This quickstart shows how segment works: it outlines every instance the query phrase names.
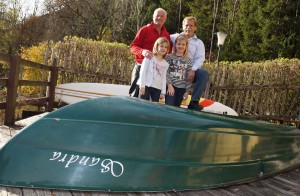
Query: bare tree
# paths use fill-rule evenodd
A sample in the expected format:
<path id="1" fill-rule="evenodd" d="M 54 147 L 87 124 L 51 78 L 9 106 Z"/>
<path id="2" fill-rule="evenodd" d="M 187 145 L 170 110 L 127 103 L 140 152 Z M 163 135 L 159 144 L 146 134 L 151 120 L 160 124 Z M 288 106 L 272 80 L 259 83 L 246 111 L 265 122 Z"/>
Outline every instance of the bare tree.
<path id="1" fill-rule="evenodd" d="M 132 15 L 136 20 L 136 32 L 141 28 L 144 23 L 146 16 L 145 18 L 145 14 L 143 14 L 145 5 L 146 3 L 146 1 L 142 0 L 136 0 L 134 5 L 134 2 L 132 5 L 132 12 L 133 10 Z"/>
<path id="2" fill-rule="evenodd" d="M 103 0 L 99 1 L 95 0 L 84 0 L 80 1 L 76 0 L 46 0 L 46 8 L 49 14 L 49 26 L 52 33 L 48 36 L 55 40 L 62 39 L 65 35 L 77 36 L 94 39 L 102 39 L 108 30 L 107 26 L 109 26 L 109 17 L 107 7 L 110 7 L 111 1 L 107 0 Z"/>
<path id="3" fill-rule="evenodd" d="M 209 64 L 211 61 L 212 52 L 213 46 L 214 37 L 215 29 L 216 21 L 218 12 L 219 4 L 219 0 L 214 0 L 213 13 L 213 22 L 211 36 L 210 52 L 209 55 Z"/>
<path id="4" fill-rule="evenodd" d="M 112 36 L 110 40 L 113 41 L 120 41 L 122 38 L 122 32 L 128 20 L 128 16 L 130 15 L 131 11 L 131 0 L 115 0 L 111 6 L 110 11 L 110 28 L 112 32 Z"/>
<path id="5" fill-rule="evenodd" d="M 49 14 L 49 26 L 51 30 L 49 36 L 54 40 L 58 40 L 67 35 L 84 37 L 99 40 L 119 40 L 122 32 L 126 24 L 132 15 L 132 4 L 134 3 L 138 9 L 144 5 L 146 1 L 140 0 L 136 1 L 132 0 L 80 0 L 82 1 L 74 0 L 46 0 L 46 8 Z"/>

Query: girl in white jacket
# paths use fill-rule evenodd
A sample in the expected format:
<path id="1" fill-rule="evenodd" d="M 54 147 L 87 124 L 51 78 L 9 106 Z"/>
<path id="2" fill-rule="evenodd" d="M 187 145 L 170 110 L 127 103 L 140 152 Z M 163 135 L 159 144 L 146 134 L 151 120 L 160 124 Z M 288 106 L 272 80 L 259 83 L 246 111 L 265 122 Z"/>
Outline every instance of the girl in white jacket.
<path id="1" fill-rule="evenodd" d="M 169 65 L 164 58 L 165 58 L 170 47 L 170 42 L 165 38 L 161 37 L 156 40 L 153 49 L 153 55 L 154 55 L 151 59 L 145 58 L 144 59 L 141 66 L 140 77 L 137 83 L 140 87 L 140 94 L 142 99 L 149 100 L 151 99 L 154 102 L 158 102 L 160 98 L 163 99 L 165 95 L 166 91 L 166 75 Z"/>

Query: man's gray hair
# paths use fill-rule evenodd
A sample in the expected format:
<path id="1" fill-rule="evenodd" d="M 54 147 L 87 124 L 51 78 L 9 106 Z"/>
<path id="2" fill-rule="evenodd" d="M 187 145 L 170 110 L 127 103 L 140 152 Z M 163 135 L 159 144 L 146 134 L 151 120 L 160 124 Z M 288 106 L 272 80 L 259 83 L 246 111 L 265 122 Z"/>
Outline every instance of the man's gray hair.
<path id="1" fill-rule="evenodd" d="M 167 12 L 162 8 L 158 8 L 154 11 L 153 16 L 158 12 L 160 11 L 164 12 L 165 16 L 167 16 Z"/>

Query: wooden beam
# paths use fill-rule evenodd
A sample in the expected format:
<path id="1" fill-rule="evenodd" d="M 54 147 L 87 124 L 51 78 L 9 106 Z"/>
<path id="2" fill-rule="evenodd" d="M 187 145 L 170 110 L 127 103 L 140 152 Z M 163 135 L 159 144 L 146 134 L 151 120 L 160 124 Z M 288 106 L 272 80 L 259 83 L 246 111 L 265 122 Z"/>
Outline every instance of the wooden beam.
<path id="1" fill-rule="evenodd" d="M 52 67 L 52 70 L 50 75 L 50 79 L 48 91 L 48 102 L 47 111 L 49 112 L 53 111 L 55 98 L 55 88 L 57 84 L 57 82 L 58 74 L 59 70 L 57 66 L 57 59 L 54 59 Z"/>
<path id="2" fill-rule="evenodd" d="M 19 86 L 46 86 L 50 85 L 50 83 L 45 81 L 40 81 L 24 80 L 19 80 L 18 83 Z"/>
<path id="3" fill-rule="evenodd" d="M 38 98 L 32 98 L 22 99 L 18 100 L 16 104 L 17 106 L 32 105 L 36 105 L 40 106 L 42 105 L 46 105 L 47 101 L 48 101 L 48 97 L 42 97 Z"/>
<path id="4" fill-rule="evenodd" d="M 46 70 L 51 71 L 51 67 L 43 64 L 37 63 L 30 61 L 22 59 L 21 58 L 20 64 L 23 65 L 38 69 L 42 69 Z"/>

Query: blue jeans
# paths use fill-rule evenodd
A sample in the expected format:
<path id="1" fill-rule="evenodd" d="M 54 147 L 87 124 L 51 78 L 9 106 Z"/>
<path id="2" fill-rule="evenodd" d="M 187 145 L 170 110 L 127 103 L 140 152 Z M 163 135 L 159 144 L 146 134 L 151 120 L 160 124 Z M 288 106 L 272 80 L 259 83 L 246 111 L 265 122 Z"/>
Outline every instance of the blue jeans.
<path id="1" fill-rule="evenodd" d="M 209 79 L 209 74 L 206 70 L 202 69 L 198 69 L 195 73 L 195 77 L 193 83 L 195 83 L 196 84 L 193 90 L 191 98 L 191 101 L 198 102 L 199 102 L 200 99 L 202 94 L 206 87 L 206 85 Z"/>
<path id="2" fill-rule="evenodd" d="M 173 85 L 173 87 L 175 91 L 175 92 L 173 96 L 169 95 L 166 92 L 165 99 L 165 104 L 168 105 L 180 107 L 182 100 L 183 100 L 183 96 L 186 91 L 186 89 L 184 88 L 178 88 Z"/>

